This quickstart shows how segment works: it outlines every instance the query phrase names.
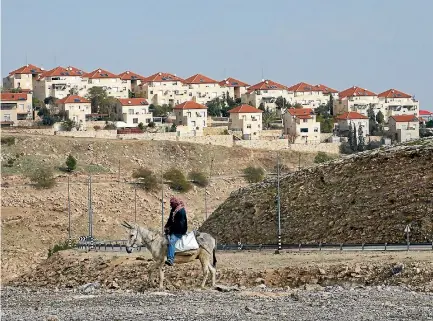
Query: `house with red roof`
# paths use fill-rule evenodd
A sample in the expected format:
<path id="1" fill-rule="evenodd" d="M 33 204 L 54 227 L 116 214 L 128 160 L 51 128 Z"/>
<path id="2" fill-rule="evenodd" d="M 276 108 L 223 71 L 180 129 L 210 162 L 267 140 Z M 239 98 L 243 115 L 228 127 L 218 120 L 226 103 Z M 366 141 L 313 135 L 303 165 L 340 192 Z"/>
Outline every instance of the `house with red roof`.
<path id="1" fill-rule="evenodd" d="M 289 92 L 293 92 L 293 97 L 292 104 L 298 104 L 303 106 L 303 108 L 311 108 L 315 109 L 315 108 L 328 103 L 329 99 L 329 95 L 325 96 L 321 88 L 304 82 L 300 82 L 288 88 Z"/>
<path id="2" fill-rule="evenodd" d="M 419 138 L 419 118 L 415 115 L 394 115 L 390 116 L 388 121 L 389 131 L 392 135 L 393 140 L 399 142 L 403 142 Z"/>
<path id="3" fill-rule="evenodd" d="M 381 109 L 385 117 L 385 121 L 387 122 L 389 117 L 396 115 L 414 115 L 419 116 L 419 101 L 415 100 L 413 96 L 392 88 L 379 94 L 378 93 L 379 102 L 381 106 Z"/>
<path id="4" fill-rule="evenodd" d="M 32 94 L 30 93 L 20 93 L 2 92 L 1 95 L 1 115 L 0 120 L 2 126 L 18 126 L 18 120 L 33 119 Z"/>
<path id="5" fill-rule="evenodd" d="M 185 79 L 184 83 L 187 87 L 189 99 L 190 99 L 204 105 L 210 101 L 216 98 L 224 98 L 226 94 L 227 89 L 225 87 L 221 87 L 219 82 L 213 79 L 201 74 L 196 74 L 192 76 Z"/>
<path id="6" fill-rule="evenodd" d="M 157 105 L 163 105 L 165 104 L 173 106 L 192 99 L 188 94 L 187 87 L 184 86 L 184 80 L 175 74 L 164 72 L 158 72 L 143 79 L 136 89 L 136 95 L 138 94 L 147 99 L 150 104 Z"/>
<path id="7" fill-rule="evenodd" d="M 421 120 L 421 117 L 423 122 L 427 122 L 431 120 L 433 120 L 433 112 L 432 112 L 425 110 L 419 110 L 420 121 Z"/>
<path id="8" fill-rule="evenodd" d="M 34 96 L 40 100 L 43 100 L 48 97 L 54 97 L 61 100 L 69 95 L 74 95 L 85 96 L 87 93 L 87 79 L 81 78 L 86 72 L 75 67 L 70 66 L 66 67 L 59 66 L 57 67 L 40 73 L 34 82 Z"/>
<path id="9" fill-rule="evenodd" d="M 254 107 L 259 108 L 261 104 L 265 109 L 276 110 L 277 106 L 275 103 L 278 97 L 282 97 L 286 99 L 286 101 L 292 102 L 294 97 L 294 93 L 289 91 L 287 86 L 278 83 L 268 79 L 263 79 L 262 81 L 256 84 L 249 87 L 246 93 L 241 96 L 242 103 L 248 104 Z"/>
<path id="10" fill-rule="evenodd" d="M 91 114 L 91 102 L 87 99 L 83 97 L 76 95 L 70 95 L 56 101 L 56 103 L 60 111 L 66 114 L 67 119 L 74 121 L 77 125 L 81 129 L 85 128 L 86 119 L 86 115 Z"/>
<path id="11" fill-rule="evenodd" d="M 131 71 L 127 70 L 120 74 L 119 75 L 120 78 L 124 87 L 126 86 L 126 90 L 129 92 L 130 91 L 134 93 L 137 91 L 139 86 L 145 78 L 145 77 Z"/>
<path id="12" fill-rule="evenodd" d="M 337 123 L 335 128 L 337 132 L 338 136 L 342 136 L 344 137 L 348 135 L 349 131 L 349 127 L 356 127 L 357 132 L 359 132 L 359 128 L 362 127 L 362 132 L 365 138 L 369 133 L 369 118 L 361 113 L 352 111 L 346 112 L 341 114 L 336 117 Z"/>
<path id="13" fill-rule="evenodd" d="M 262 128 L 262 115 L 263 111 L 252 106 L 245 104 L 241 105 L 229 110 L 228 112 L 230 116 L 229 119 L 229 129 L 233 131 L 241 132 L 243 140 L 254 140 L 259 139 Z"/>
<path id="14" fill-rule="evenodd" d="M 23 89 L 33 90 L 34 81 L 37 79 L 38 75 L 42 73 L 44 69 L 37 66 L 30 64 L 21 67 L 13 71 L 11 71 L 7 77 L 3 78 L 3 87 L 6 89 L 20 88 Z"/>
<path id="15" fill-rule="evenodd" d="M 177 127 L 177 131 L 179 135 L 183 135 L 202 136 L 204 128 L 207 127 L 207 107 L 194 101 L 187 101 L 180 104 L 176 105 L 173 109 L 176 119 L 175 120 L 175 124 Z"/>
<path id="16" fill-rule="evenodd" d="M 335 99 L 333 105 L 333 114 L 336 115 L 342 114 L 348 112 L 356 112 L 361 114 L 367 116 L 367 112 L 370 106 L 374 108 L 376 113 L 380 110 L 379 101 L 377 94 L 361 87 L 354 86 L 342 91 L 338 95 L 338 99 Z"/>
<path id="17" fill-rule="evenodd" d="M 316 117 L 314 113 L 312 108 L 289 108 L 283 115 L 283 127 L 284 125 L 283 133 L 289 136 L 292 143 L 301 143 L 305 144 L 312 143 L 320 143 L 320 122 L 317 122 Z"/>
<path id="18" fill-rule="evenodd" d="M 240 99 L 242 95 L 246 93 L 249 86 L 248 84 L 237 79 L 230 77 L 219 82 L 220 87 L 225 88 L 231 98 L 238 99 Z"/>
<path id="19" fill-rule="evenodd" d="M 153 115 L 149 110 L 149 105 L 148 101 L 144 98 L 121 98 L 117 99 L 116 111 L 118 115 L 118 119 L 121 119 L 123 122 L 122 126 L 117 126 L 126 128 L 137 127 L 142 122 L 145 127 L 152 121 Z"/>
<path id="20" fill-rule="evenodd" d="M 82 76 L 83 79 L 87 80 L 87 90 L 93 87 L 101 87 L 106 90 L 107 94 L 115 98 L 129 98 L 129 93 L 126 86 L 122 82 L 120 76 L 103 69 L 99 68 Z"/>

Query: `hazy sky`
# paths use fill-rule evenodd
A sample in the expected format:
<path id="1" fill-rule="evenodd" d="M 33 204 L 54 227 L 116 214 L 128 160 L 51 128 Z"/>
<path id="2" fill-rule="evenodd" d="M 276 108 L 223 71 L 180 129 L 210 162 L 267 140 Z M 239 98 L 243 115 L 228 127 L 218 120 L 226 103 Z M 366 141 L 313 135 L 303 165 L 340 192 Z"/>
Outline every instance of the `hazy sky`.
<path id="1" fill-rule="evenodd" d="M 414 95 L 420 100 L 422 109 L 433 110 L 433 0 L 313 0 L 299 1 L 285 0 L 255 1 L 232 0 L 206 1 L 193 0 L 149 1 L 77 0 L 73 1 L 51 0 L 1 0 L 2 35 L 1 75 L 5 76 L 8 72 L 25 64 L 27 55 L 27 62 L 49 69 L 59 65 L 72 65 L 87 71 L 103 68 L 115 73 L 131 70 L 145 76 L 160 71 L 170 72 L 186 78 L 196 73 L 201 73 L 218 80 L 231 76 L 254 85 L 264 77 L 288 85 L 303 81 L 313 84 L 321 83 L 339 90 L 355 85 L 380 93 L 392 87 Z"/>

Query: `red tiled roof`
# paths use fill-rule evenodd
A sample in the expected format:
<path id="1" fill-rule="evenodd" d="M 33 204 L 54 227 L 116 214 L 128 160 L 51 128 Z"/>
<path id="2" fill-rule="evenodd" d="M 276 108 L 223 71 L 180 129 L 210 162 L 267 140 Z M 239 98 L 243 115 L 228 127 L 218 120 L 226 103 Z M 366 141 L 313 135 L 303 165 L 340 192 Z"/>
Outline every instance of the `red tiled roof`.
<path id="1" fill-rule="evenodd" d="M 59 104 L 74 103 L 90 103 L 90 101 L 85 98 L 82 97 L 77 95 L 70 95 L 62 99 L 57 100 L 58 105 Z"/>
<path id="2" fill-rule="evenodd" d="M 45 71 L 39 75 L 39 79 L 46 77 L 69 76 L 81 76 L 85 74 L 85 72 L 74 67 L 69 66 L 65 68 L 60 66 L 53 69 L 46 71 Z"/>
<path id="3" fill-rule="evenodd" d="M 368 119 L 368 117 L 361 114 L 357 112 L 346 112 L 336 117 L 338 120 L 357 119 Z"/>
<path id="4" fill-rule="evenodd" d="M 192 101 L 187 101 L 185 102 L 175 106 L 174 109 L 207 109 L 207 107 L 196 102 Z"/>
<path id="5" fill-rule="evenodd" d="M 43 72 L 43 70 L 41 68 L 31 64 L 30 64 L 23 66 L 9 73 L 9 75 L 20 74 L 38 74 Z"/>
<path id="6" fill-rule="evenodd" d="M 392 118 L 397 122 L 407 122 L 418 121 L 418 118 L 414 115 L 397 115 L 389 117 Z"/>
<path id="7" fill-rule="evenodd" d="M 338 91 L 329 87 L 325 86 L 321 84 L 314 86 L 316 87 L 324 93 L 326 94 L 329 93 L 338 93 Z"/>
<path id="8" fill-rule="evenodd" d="M 146 99 L 144 98 L 128 98 L 124 99 L 118 99 L 118 100 L 122 106 L 134 106 L 149 105 Z"/>
<path id="9" fill-rule="evenodd" d="M 148 82 L 156 82 L 175 81 L 179 81 L 183 82 L 184 80 L 181 78 L 173 74 L 169 73 L 162 72 L 158 72 L 148 77 L 145 77 L 143 81 Z"/>
<path id="10" fill-rule="evenodd" d="M 137 74 L 133 72 L 129 71 L 126 71 L 118 75 L 122 80 L 137 80 L 137 79 L 141 80 L 145 79 L 145 77 Z"/>
<path id="11" fill-rule="evenodd" d="M 296 117 L 303 116 L 310 116 L 313 112 L 314 111 L 310 108 L 289 108 L 287 111 L 293 116 L 298 116 Z"/>
<path id="12" fill-rule="evenodd" d="M 219 82 L 219 85 L 222 87 L 246 87 L 250 86 L 248 84 L 236 79 L 229 77 Z"/>
<path id="13" fill-rule="evenodd" d="M 242 104 L 242 105 L 236 107 L 228 111 L 228 113 L 262 113 L 263 111 L 252 106 L 246 104 Z"/>
<path id="14" fill-rule="evenodd" d="M 433 116 L 433 112 L 432 112 L 425 110 L 419 110 L 419 114 L 421 115 L 428 116 Z"/>
<path id="15" fill-rule="evenodd" d="M 390 89 L 386 91 L 379 94 L 378 93 L 378 97 L 385 98 L 412 98 L 412 96 L 402 92 L 395 89 Z"/>
<path id="16" fill-rule="evenodd" d="M 1 101 L 12 101 L 27 100 L 27 93 L 8 93 L 4 92 L 6 93 L 1 93 Z"/>
<path id="17" fill-rule="evenodd" d="M 362 88 L 360 87 L 354 86 L 352 87 L 347 89 L 339 93 L 339 97 L 340 99 L 342 98 L 356 96 L 376 96 L 376 94 L 375 93 Z"/>
<path id="18" fill-rule="evenodd" d="M 288 87 L 281 84 L 275 82 L 271 80 L 265 80 L 252 86 L 248 88 L 248 91 L 249 93 L 256 90 L 286 90 L 289 88 Z"/>
<path id="19" fill-rule="evenodd" d="M 109 78 L 119 78 L 119 76 L 112 73 L 103 69 L 100 69 L 100 68 L 88 73 L 84 74 L 83 77 L 90 78 L 90 79 Z"/>
<path id="20" fill-rule="evenodd" d="M 304 82 L 300 82 L 300 83 L 294 85 L 288 88 L 289 91 L 294 92 L 304 92 L 321 91 L 315 86 L 311 85 Z"/>
<path id="21" fill-rule="evenodd" d="M 183 81 L 187 84 L 199 84 L 214 83 L 218 83 L 217 81 L 201 74 L 196 74 L 192 76 L 184 80 L 186 81 Z"/>

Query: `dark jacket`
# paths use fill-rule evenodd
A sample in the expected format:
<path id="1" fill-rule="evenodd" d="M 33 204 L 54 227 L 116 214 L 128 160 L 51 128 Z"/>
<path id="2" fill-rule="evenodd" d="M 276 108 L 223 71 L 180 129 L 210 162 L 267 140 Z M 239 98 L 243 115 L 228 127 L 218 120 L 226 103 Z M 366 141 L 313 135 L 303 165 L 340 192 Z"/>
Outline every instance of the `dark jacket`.
<path id="1" fill-rule="evenodd" d="M 173 219 L 173 215 L 174 209 L 171 210 L 169 218 L 165 226 L 166 233 L 169 235 L 172 234 L 176 234 L 185 235 L 187 232 L 187 219 L 186 212 L 184 208 L 181 208 L 174 216 L 174 221 Z"/>

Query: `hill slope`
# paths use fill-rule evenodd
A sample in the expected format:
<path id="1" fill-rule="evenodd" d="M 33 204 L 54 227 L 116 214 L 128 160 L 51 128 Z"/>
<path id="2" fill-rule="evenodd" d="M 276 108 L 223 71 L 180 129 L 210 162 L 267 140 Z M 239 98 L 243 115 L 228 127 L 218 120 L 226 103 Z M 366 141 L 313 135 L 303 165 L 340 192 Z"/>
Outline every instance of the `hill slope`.
<path id="1" fill-rule="evenodd" d="M 359 154 L 339 159 L 323 165 L 313 167 L 284 176 L 281 180 L 281 222 L 283 243 L 343 242 L 348 243 L 375 242 L 405 242 L 404 226 L 410 221 L 412 226 L 411 241 L 432 241 L 433 225 L 433 139 L 421 140 L 418 146 L 413 143 Z M 218 243 L 233 244 L 240 241 L 244 244 L 277 244 L 276 185 L 275 178 L 262 183 L 243 188 L 231 193 L 230 197 L 218 207 L 200 229 L 211 233 L 218 238 Z"/>

